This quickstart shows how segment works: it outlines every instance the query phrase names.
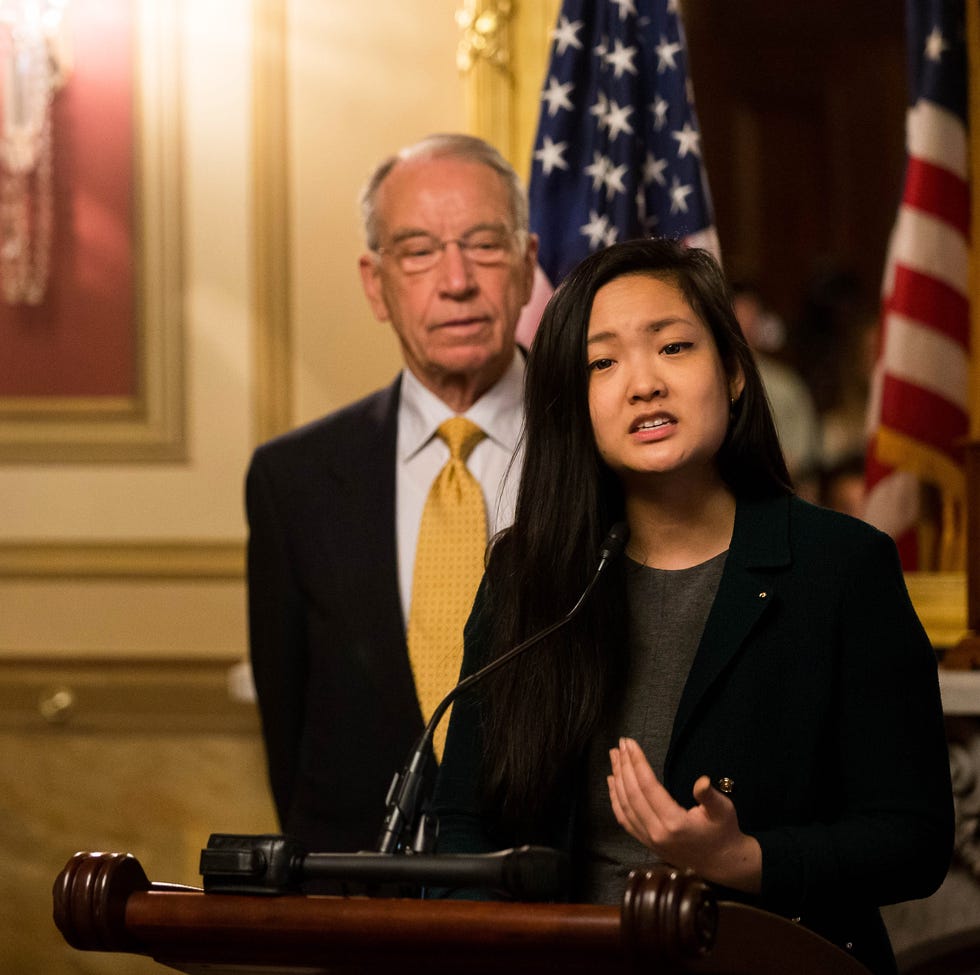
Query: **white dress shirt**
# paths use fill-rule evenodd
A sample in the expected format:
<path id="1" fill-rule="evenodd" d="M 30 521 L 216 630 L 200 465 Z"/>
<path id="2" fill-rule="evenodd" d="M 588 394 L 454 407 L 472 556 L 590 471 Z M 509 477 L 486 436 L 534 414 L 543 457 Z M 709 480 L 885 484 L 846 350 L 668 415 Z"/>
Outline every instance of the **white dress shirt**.
<path id="1" fill-rule="evenodd" d="M 404 618 L 407 624 L 410 608 L 416 546 L 424 506 L 432 483 L 449 458 L 449 448 L 436 432 L 442 422 L 457 414 L 427 389 L 407 368 L 402 374 L 397 434 L 396 519 L 399 586 Z M 496 532 L 512 524 L 521 469 L 522 453 L 511 460 L 519 443 L 523 420 L 524 357 L 515 349 L 514 357 L 503 377 L 464 414 L 487 434 L 474 448 L 467 461 L 467 467 L 482 486 L 488 520 L 488 541 Z"/>

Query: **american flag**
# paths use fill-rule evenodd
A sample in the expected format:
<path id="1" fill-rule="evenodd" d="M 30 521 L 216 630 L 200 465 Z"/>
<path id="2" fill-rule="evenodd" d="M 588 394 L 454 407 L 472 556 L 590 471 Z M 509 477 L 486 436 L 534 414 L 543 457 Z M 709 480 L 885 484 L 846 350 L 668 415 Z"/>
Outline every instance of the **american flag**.
<path id="1" fill-rule="evenodd" d="M 903 196 L 890 242 L 882 290 L 882 336 L 869 407 L 870 444 L 868 453 L 866 518 L 896 538 L 906 570 L 929 568 L 963 568 L 965 490 L 962 441 L 968 433 L 970 400 L 969 191 L 967 113 L 967 62 L 963 0 L 906 0 L 911 96 L 906 121 L 907 164 Z M 929 518 L 921 502 L 921 484 L 934 485 L 941 499 L 941 519 Z M 930 538 L 929 551 L 920 543 Z M 931 524 L 929 535 L 921 529 Z"/>
<path id="2" fill-rule="evenodd" d="M 708 187 L 702 161 L 700 134 L 687 67 L 687 49 L 677 0 L 564 0 L 554 32 L 549 66 L 545 78 L 529 189 L 531 226 L 541 240 L 539 263 L 547 280 L 539 291 L 549 292 L 573 266 L 590 253 L 615 242 L 650 235 L 672 236 L 719 254 Z M 527 338 L 526 326 L 518 335 Z"/>

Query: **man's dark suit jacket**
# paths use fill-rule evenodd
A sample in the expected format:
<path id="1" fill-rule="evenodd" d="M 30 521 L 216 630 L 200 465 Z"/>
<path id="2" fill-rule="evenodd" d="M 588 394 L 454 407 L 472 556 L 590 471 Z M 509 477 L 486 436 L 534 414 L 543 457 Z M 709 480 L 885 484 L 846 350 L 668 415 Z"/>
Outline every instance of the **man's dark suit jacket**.
<path id="1" fill-rule="evenodd" d="M 848 950 L 877 973 L 894 972 L 895 964 L 877 906 L 927 896 L 941 883 L 951 859 L 953 833 L 952 794 L 935 656 L 910 603 L 892 540 L 868 525 L 787 496 L 769 501 L 738 504 L 732 541 L 720 585 L 678 708 L 665 764 L 664 783 L 676 802 L 691 806 L 693 784 L 701 774 L 734 779 L 733 797 L 742 830 L 758 838 L 764 858 L 760 906 L 802 922 Z M 436 794 L 441 852 L 483 852 L 524 842 L 528 838 L 500 835 L 483 812 L 478 780 L 480 745 L 479 686 L 455 704 Z M 464 674 L 486 661 L 486 638 L 479 593 L 466 633 Z M 569 785 L 565 806 L 569 818 L 548 825 L 543 838 L 560 847 L 573 848 L 575 785 Z"/>
<path id="2" fill-rule="evenodd" d="M 251 659 L 259 702 L 272 789 L 282 829 L 316 852 L 341 852 L 375 848 L 384 815 L 386 793 L 393 773 L 400 769 L 423 727 L 408 656 L 397 575 L 395 505 L 397 415 L 400 379 L 391 386 L 329 416 L 266 443 L 255 451 L 246 481 L 246 504 L 249 523 L 248 574 Z"/>

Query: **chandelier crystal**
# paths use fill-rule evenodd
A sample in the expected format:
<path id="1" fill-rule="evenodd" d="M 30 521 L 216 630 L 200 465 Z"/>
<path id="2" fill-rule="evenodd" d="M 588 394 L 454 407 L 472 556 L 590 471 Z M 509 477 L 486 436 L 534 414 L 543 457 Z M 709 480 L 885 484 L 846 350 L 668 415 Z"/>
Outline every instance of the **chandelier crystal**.
<path id="1" fill-rule="evenodd" d="M 2 88 L 0 127 L 0 291 L 6 304 L 40 305 L 48 285 L 53 227 L 53 157 L 51 112 L 53 95 L 65 83 L 70 67 L 65 15 L 70 0 L 0 0 L 0 84 Z"/>

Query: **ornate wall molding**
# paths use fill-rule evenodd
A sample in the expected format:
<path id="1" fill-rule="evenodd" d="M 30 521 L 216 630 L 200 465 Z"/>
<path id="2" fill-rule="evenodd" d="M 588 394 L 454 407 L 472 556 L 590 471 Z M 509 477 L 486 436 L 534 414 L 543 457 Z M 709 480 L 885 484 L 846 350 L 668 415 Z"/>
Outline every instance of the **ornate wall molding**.
<path id="1" fill-rule="evenodd" d="M 289 178 L 287 80 L 287 4 L 274 0 L 253 0 L 253 131 L 252 142 L 253 168 L 253 266 L 254 274 L 253 307 L 255 326 L 253 431 L 256 442 L 262 442 L 292 426 L 290 259 Z"/>
<path id="2" fill-rule="evenodd" d="M 252 734 L 259 730 L 255 704 L 236 697 L 228 681 L 236 660 L 218 658 L 202 661 L 172 659 L 120 660 L 0 660 L 0 732 L 37 732 L 47 730 L 115 733 L 132 731 L 167 733 L 209 732 L 242 732 Z"/>
<path id="3" fill-rule="evenodd" d="M 976 881 L 980 882 L 980 723 L 975 719 L 960 719 L 956 726 L 951 728 L 950 761 L 955 811 L 955 854 Z"/>
<path id="4" fill-rule="evenodd" d="M 530 156 L 536 129 L 541 86 L 550 47 L 550 33 L 556 21 L 561 0 L 526 0 L 522 2 L 507 0 L 463 0 L 457 12 L 457 22 L 462 30 L 456 62 L 467 78 L 466 104 L 469 130 L 496 145 L 525 179 L 529 176 Z"/>
<path id="5" fill-rule="evenodd" d="M 508 74 L 510 70 L 510 37 L 513 8 L 512 0 L 463 0 L 462 6 L 457 10 L 456 20 L 462 34 L 457 51 L 457 67 L 464 73 L 474 70 L 481 61 Z"/>
<path id="6" fill-rule="evenodd" d="M 169 543 L 126 542 L 122 543 L 73 543 L 41 542 L 0 544 L 0 579 L 80 579 L 235 580 L 244 579 L 245 553 L 243 543 L 214 543 L 189 541 Z"/>

